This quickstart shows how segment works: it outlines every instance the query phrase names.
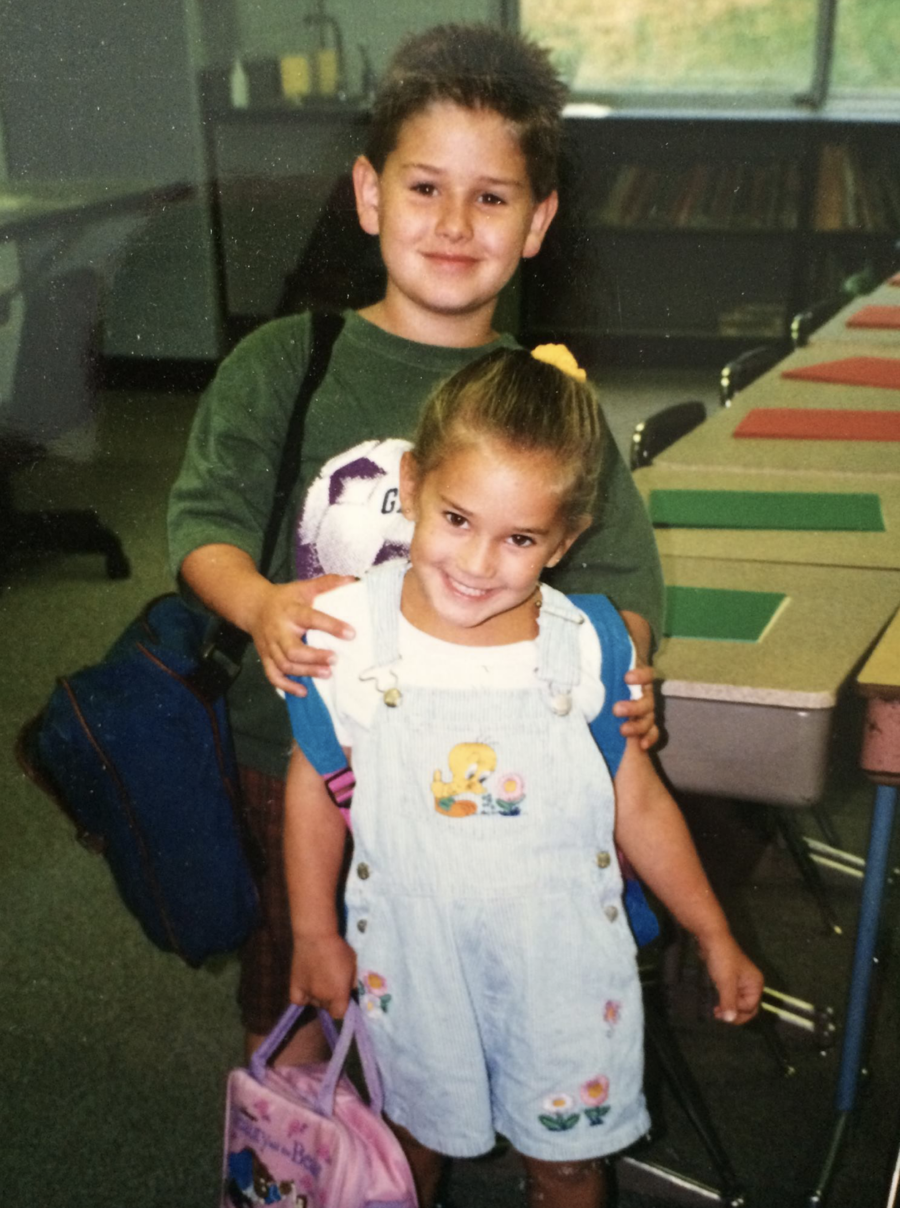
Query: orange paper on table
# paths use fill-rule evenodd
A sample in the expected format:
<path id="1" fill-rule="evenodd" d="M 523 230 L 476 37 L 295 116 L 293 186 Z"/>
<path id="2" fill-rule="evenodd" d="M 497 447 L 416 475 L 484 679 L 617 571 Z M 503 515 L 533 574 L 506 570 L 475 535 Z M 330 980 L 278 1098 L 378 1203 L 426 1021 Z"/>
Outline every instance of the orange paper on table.
<path id="1" fill-rule="evenodd" d="M 895 328 L 900 329 L 900 305 L 867 305 L 847 320 L 846 326 L 851 327 L 878 328 Z"/>
<path id="2" fill-rule="evenodd" d="M 854 441 L 900 441 L 900 412 L 892 411 L 789 408 L 757 408 L 750 411 L 732 433 L 736 437 Z"/>
<path id="3" fill-rule="evenodd" d="M 783 371 L 781 376 L 790 379 L 808 380 L 846 385 L 860 385 L 900 389 L 900 358 L 859 356 L 829 361 Z"/>

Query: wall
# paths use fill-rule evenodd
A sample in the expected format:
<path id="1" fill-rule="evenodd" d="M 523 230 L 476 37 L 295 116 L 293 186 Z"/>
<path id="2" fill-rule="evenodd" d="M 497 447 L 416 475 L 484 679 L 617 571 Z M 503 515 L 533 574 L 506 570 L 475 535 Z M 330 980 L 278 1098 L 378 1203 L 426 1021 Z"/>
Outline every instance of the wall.
<path id="1" fill-rule="evenodd" d="M 0 243 L 0 427 L 2 427 L 6 401 L 11 395 L 15 362 L 18 349 L 22 318 L 21 296 L 18 292 L 19 273 L 18 256 L 14 244 L 5 241 Z M 0 125 L 0 183 L 6 179 L 6 163 L 3 130 Z"/>
<path id="2" fill-rule="evenodd" d="M 4 132 L 11 181 L 135 178 L 158 185 L 183 180 L 198 187 L 198 201 L 176 206 L 123 237 L 122 230 L 111 231 L 104 262 L 110 283 L 105 315 L 105 349 L 109 354 L 142 357 L 215 359 L 221 353 L 217 297 L 209 214 L 205 198 L 206 168 L 197 74 L 203 67 L 228 65 L 236 53 L 249 60 L 312 50 L 316 41 L 306 20 L 315 0 L 20 0 L 16 4 L 0 2 L 0 119 Z M 326 11 L 335 17 L 342 30 L 350 95 L 359 95 L 363 43 L 375 72 L 380 74 L 398 41 L 408 32 L 442 21 L 499 21 L 503 0 L 447 0 L 438 7 L 415 0 L 395 0 L 382 6 L 371 0 L 325 0 Z"/>
<path id="3" fill-rule="evenodd" d="M 196 84 L 199 26 L 189 0 L 30 0 L 25 4 L 0 8 L 0 95 L 9 179 L 17 181 L 136 180 L 153 186 L 177 182 L 203 186 L 205 173 Z M 103 260 L 111 291 L 106 308 L 105 344 L 107 352 L 169 358 L 213 357 L 218 353 L 211 246 L 205 200 L 201 187 L 197 199 L 144 222 L 123 241 L 121 229 L 109 232 L 108 247 L 98 251 L 96 238 L 92 255 Z"/>
<path id="4" fill-rule="evenodd" d="M 442 0 L 437 4 L 426 4 L 419 0 L 325 0 L 325 13 L 335 18 L 342 32 L 350 95 L 358 94 L 362 68 L 360 45 L 365 46 L 375 72 L 381 73 L 398 42 L 406 34 L 443 21 L 466 22 L 500 20 L 501 0 Z M 234 0 L 235 30 L 242 52 L 251 58 L 308 52 L 316 48 L 315 31 L 306 21 L 307 15 L 316 8 L 311 0 Z"/>

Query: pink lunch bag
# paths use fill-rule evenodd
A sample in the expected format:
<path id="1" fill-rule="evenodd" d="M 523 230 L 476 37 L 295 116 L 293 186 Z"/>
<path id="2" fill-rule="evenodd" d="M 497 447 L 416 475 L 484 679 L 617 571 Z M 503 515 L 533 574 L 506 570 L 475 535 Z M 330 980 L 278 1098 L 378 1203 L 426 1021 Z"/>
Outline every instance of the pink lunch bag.
<path id="1" fill-rule="evenodd" d="M 418 1208 L 412 1175 L 398 1141 L 382 1117 L 383 1093 L 371 1044 L 359 1006 L 352 1000 L 339 1035 L 328 1015 L 319 1013 L 333 1052 L 329 1063 L 273 1069 L 268 1062 L 299 1019 L 301 1008 L 290 1006 L 252 1058 L 249 1069 L 235 1069 L 228 1078 L 221 1208 L 254 1208 L 258 1205 L 283 1205 L 287 1208 Z M 371 1106 L 367 1106 L 342 1071 L 353 1038 L 357 1044 Z"/>

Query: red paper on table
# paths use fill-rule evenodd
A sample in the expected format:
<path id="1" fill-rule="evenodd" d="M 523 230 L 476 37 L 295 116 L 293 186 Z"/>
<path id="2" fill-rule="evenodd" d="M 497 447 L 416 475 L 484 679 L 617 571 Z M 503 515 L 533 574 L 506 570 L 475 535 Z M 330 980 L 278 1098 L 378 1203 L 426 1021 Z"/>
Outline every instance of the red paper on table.
<path id="1" fill-rule="evenodd" d="M 846 326 L 851 327 L 880 328 L 900 328 L 900 305 L 869 305 L 864 307 L 847 320 Z"/>
<path id="2" fill-rule="evenodd" d="M 737 437 L 854 441 L 900 441 L 900 411 L 892 411 L 790 408 L 757 408 L 750 411 L 735 429 L 733 435 Z"/>
<path id="3" fill-rule="evenodd" d="M 900 389 L 900 358 L 857 356 L 782 371 L 783 378 L 807 380 L 848 385 L 860 385 Z"/>

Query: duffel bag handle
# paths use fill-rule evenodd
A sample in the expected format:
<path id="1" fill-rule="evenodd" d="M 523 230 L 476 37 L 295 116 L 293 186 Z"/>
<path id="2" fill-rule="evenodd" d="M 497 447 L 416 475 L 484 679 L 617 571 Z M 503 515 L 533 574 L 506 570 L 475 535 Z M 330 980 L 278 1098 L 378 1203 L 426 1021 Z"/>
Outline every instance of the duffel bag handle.
<path id="1" fill-rule="evenodd" d="M 379 1116 L 383 1111 L 383 1090 L 372 1044 L 361 1008 L 355 1000 L 351 999 L 339 1033 L 328 1012 L 319 1011 L 320 1023 L 333 1052 L 313 1107 L 320 1114 L 329 1117 L 333 1114 L 334 1100 L 337 1084 L 346 1062 L 351 1044 L 355 1038 L 371 1108 Z M 258 1082 L 264 1083 L 268 1065 L 276 1051 L 294 1028 L 304 1008 L 291 1003 L 272 1030 L 251 1057 L 250 1072 Z"/>

